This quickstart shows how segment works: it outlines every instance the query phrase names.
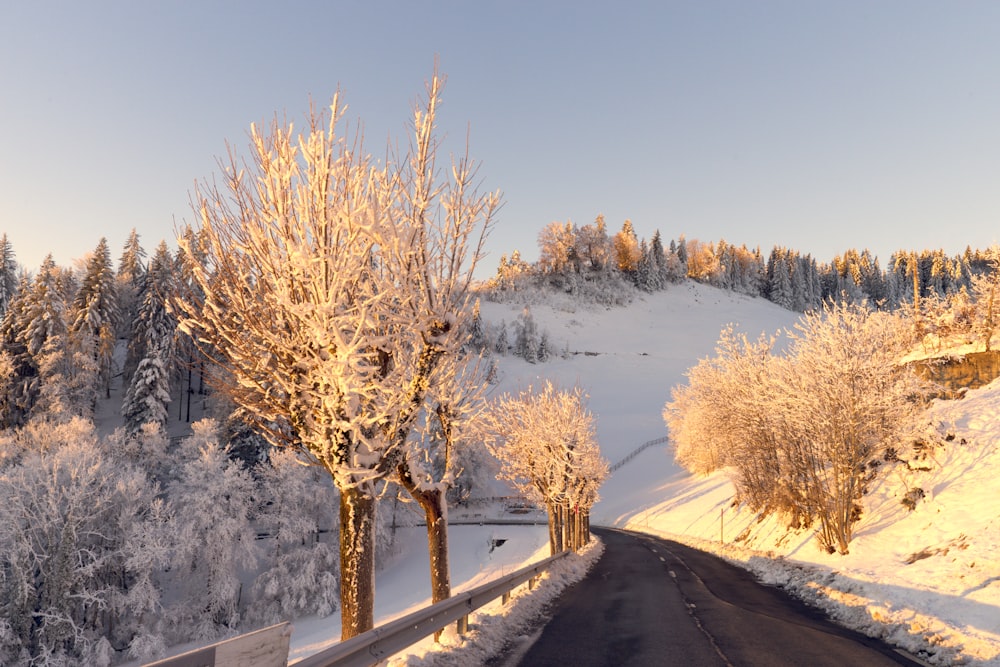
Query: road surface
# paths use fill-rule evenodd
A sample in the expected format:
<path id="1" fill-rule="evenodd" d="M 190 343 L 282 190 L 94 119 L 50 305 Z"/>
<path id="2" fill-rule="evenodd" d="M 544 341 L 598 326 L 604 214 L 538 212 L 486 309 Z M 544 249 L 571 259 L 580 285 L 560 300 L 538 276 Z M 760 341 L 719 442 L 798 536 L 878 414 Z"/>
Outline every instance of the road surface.
<path id="1" fill-rule="evenodd" d="M 674 542 L 629 532 L 607 529 L 594 529 L 605 542 L 605 552 L 586 578 L 565 592 L 551 611 L 551 620 L 531 638 L 524 639 L 491 665 L 535 667 L 571 665 L 575 667 L 677 665 L 687 667 L 848 666 L 919 665 L 923 664 L 894 651 L 891 647 L 828 621 L 822 614 L 776 588 L 760 585 L 751 574 L 716 557 Z"/>

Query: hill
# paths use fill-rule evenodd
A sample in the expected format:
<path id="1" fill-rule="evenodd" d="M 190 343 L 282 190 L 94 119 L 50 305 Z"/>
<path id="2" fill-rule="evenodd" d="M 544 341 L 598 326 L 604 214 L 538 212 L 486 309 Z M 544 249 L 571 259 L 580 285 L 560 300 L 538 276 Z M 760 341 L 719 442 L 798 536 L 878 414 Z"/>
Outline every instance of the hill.
<path id="1" fill-rule="evenodd" d="M 930 431 L 938 433 L 923 462 L 891 465 L 870 490 L 849 556 L 829 555 L 819 547 L 810 530 L 791 532 L 775 517 L 760 521 L 755 514 L 733 504 L 733 487 L 723 473 L 696 479 L 675 465 L 666 444 L 650 446 L 611 475 L 601 490 L 602 499 L 593 510 L 594 523 L 665 535 L 716 552 L 754 571 L 763 581 L 784 587 L 826 610 L 840 622 L 919 654 L 932 664 L 1000 664 L 1000 492 L 1000 381 L 955 401 L 934 401 L 927 414 Z M 533 319 L 563 354 L 545 363 L 530 364 L 514 357 L 501 358 L 499 391 L 515 391 L 546 378 L 567 385 L 580 384 L 590 395 L 589 406 L 597 416 L 599 442 L 608 461 L 621 461 L 642 444 L 667 434 L 660 414 L 673 386 L 685 382 L 684 373 L 700 358 L 711 355 L 721 327 L 731 322 L 752 337 L 793 325 L 797 315 L 768 302 L 686 281 L 663 292 L 642 296 L 622 308 L 584 307 L 559 297 L 529 306 Z M 513 322 L 524 306 L 482 303 L 484 320 Z"/>

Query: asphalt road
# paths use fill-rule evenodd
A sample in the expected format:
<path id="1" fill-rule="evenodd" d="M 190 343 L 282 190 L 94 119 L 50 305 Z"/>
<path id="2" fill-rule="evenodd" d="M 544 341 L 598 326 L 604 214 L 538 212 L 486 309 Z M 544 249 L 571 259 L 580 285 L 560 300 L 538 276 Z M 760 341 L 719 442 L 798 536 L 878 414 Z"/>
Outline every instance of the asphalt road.
<path id="1" fill-rule="evenodd" d="M 823 615 L 778 589 L 757 583 L 751 574 L 712 555 L 669 541 L 617 530 L 595 529 L 605 543 L 605 553 L 583 581 L 566 590 L 551 611 L 551 619 L 538 633 L 515 646 L 493 665 L 535 667 L 571 665 L 575 667 L 675 665 L 687 667 L 743 666 L 874 667 L 885 665 L 922 665 L 882 643 L 828 621 Z"/>

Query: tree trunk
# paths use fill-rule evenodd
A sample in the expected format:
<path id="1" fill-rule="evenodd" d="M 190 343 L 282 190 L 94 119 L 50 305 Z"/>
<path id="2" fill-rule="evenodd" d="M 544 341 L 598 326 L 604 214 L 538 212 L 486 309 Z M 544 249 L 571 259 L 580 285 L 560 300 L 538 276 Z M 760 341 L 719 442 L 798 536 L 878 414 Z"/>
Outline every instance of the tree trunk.
<path id="1" fill-rule="evenodd" d="M 562 550 L 575 549 L 572 525 L 573 518 L 571 510 L 568 504 L 564 501 L 560 506 L 563 533 Z"/>
<path id="2" fill-rule="evenodd" d="M 405 464 L 400 464 L 397 469 L 400 484 L 424 511 L 426 522 L 432 598 L 432 604 L 448 599 L 451 595 L 448 544 L 448 531 L 445 510 L 446 495 L 444 489 L 439 488 L 427 489 L 420 489 L 413 480 Z M 440 630 L 435 635 L 435 642 L 440 639 Z"/>
<path id="3" fill-rule="evenodd" d="M 444 493 L 439 489 L 425 490 L 407 489 L 411 496 L 418 502 L 425 514 L 427 529 L 428 551 L 430 562 L 430 568 L 432 595 L 432 604 L 450 598 L 450 578 L 448 554 L 448 534 L 444 508 Z"/>
<path id="4" fill-rule="evenodd" d="M 552 502 L 547 503 L 550 545 L 550 555 L 554 555 L 564 550 L 562 539 L 563 533 L 561 525 L 560 506 Z"/>
<path id="5" fill-rule="evenodd" d="M 374 612 L 374 573 L 375 499 L 357 488 L 340 490 L 340 552 L 342 641 L 362 633 L 373 628 Z"/>

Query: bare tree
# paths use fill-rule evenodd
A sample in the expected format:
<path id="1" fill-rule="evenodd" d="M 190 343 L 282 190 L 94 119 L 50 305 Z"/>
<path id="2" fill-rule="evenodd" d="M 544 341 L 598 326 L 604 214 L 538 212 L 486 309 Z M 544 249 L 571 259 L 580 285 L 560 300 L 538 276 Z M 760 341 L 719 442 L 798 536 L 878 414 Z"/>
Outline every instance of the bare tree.
<path id="1" fill-rule="evenodd" d="M 530 387 L 516 396 L 506 394 L 496 401 L 487 418 L 487 429 L 492 437 L 491 449 L 501 462 L 501 475 L 532 500 L 545 504 L 549 515 L 550 551 L 554 554 L 567 549 L 579 550 L 589 539 L 589 510 L 598 499 L 597 490 L 608 474 L 608 464 L 601 456 L 596 440 L 593 414 L 585 406 L 585 396 L 582 390 L 561 391 L 548 381 L 540 393 Z"/>
<path id="2" fill-rule="evenodd" d="M 329 471 L 340 493 L 341 607 L 343 639 L 359 634 L 373 626 L 375 486 L 403 461 L 406 443 L 424 401 L 433 371 L 442 359 L 459 351 L 463 320 L 471 310 L 468 288 L 487 232 L 500 201 L 499 193 L 478 193 L 475 167 L 466 156 L 452 163 L 447 181 L 440 178 L 436 165 L 435 122 L 443 81 L 436 71 L 428 85 L 426 103 L 413 111 L 413 137 L 405 155 L 376 162 L 364 152 L 360 134 L 349 141 L 337 132 L 345 110 L 337 93 L 328 112 L 311 111 L 305 132 L 275 121 L 267 134 L 251 125 L 251 157 L 244 161 L 230 148 L 221 186 L 207 181 L 196 190 L 193 203 L 200 221 L 202 247 L 191 253 L 193 283 L 205 297 L 181 301 L 182 323 L 208 357 L 224 369 L 214 376 L 249 421 L 260 427 L 274 445 L 297 447 L 311 462 Z"/>
<path id="3" fill-rule="evenodd" d="M 868 310 L 864 305 L 839 305 L 806 314 L 790 335 L 789 351 L 783 357 L 772 356 L 773 341 L 762 337 L 755 344 L 727 329 L 723 334 L 716 359 L 704 360 L 688 373 L 689 385 L 676 389 L 664 412 L 679 462 L 693 472 L 705 473 L 728 467 L 741 500 L 763 514 L 782 512 L 790 514 L 794 525 L 806 525 L 819 520 L 818 539 L 825 550 L 847 554 L 866 486 L 886 450 L 911 434 L 926 389 L 910 368 L 898 362 L 913 344 L 912 325 L 903 315 Z"/>

